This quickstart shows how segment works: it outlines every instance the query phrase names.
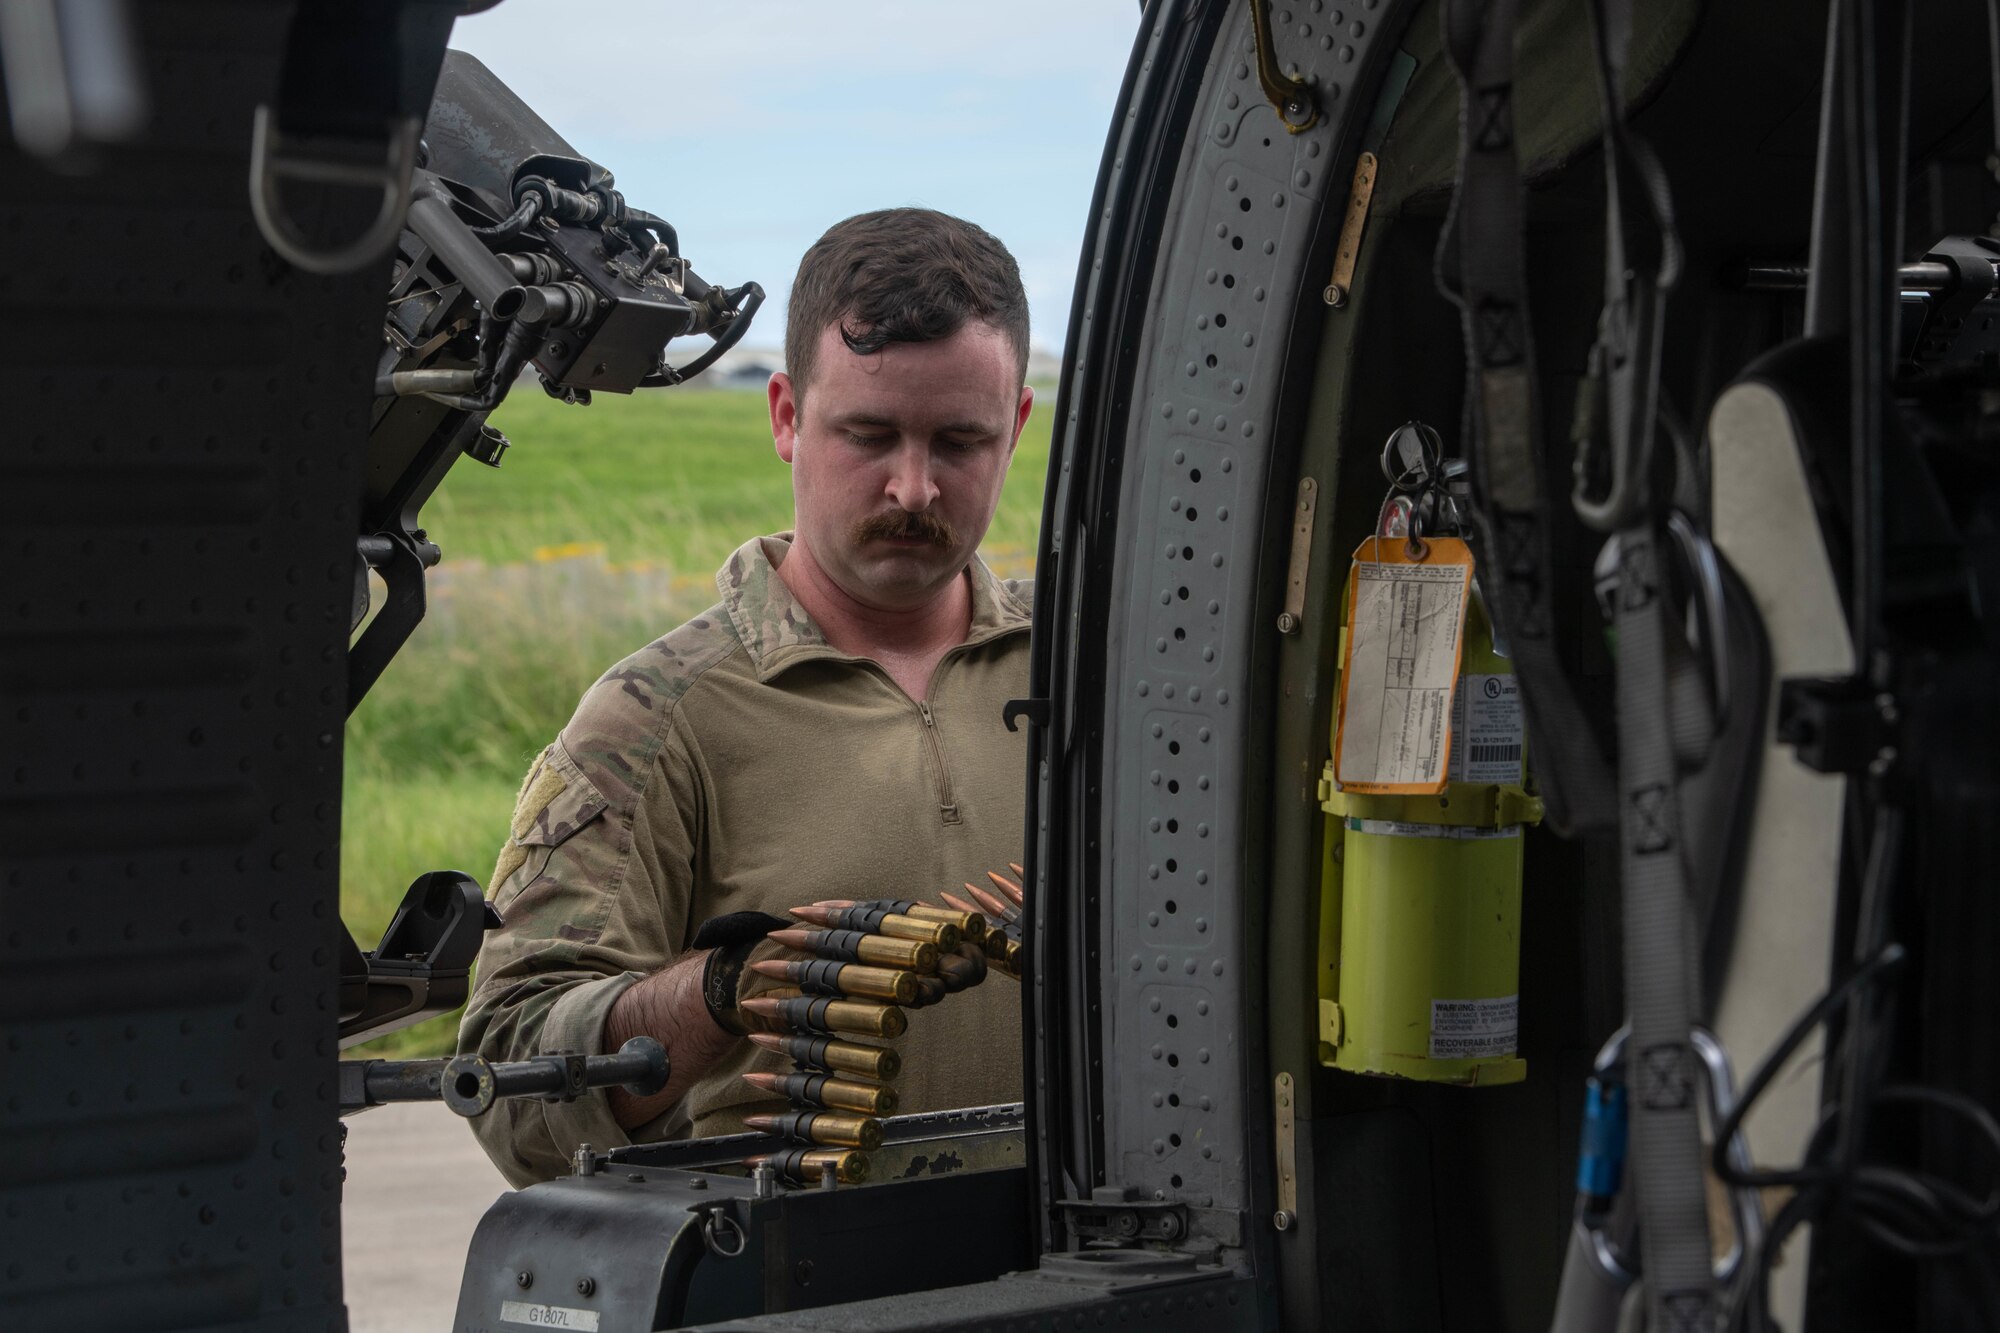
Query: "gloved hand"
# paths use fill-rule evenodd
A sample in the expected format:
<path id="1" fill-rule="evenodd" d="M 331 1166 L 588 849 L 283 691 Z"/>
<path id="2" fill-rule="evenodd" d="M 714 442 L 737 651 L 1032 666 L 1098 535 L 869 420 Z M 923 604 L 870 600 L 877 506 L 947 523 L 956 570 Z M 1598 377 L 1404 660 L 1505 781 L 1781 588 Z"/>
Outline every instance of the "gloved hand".
<path id="1" fill-rule="evenodd" d="M 692 943 L 712 951 L 704 975 L 704 1000 L 717 1025 L 732 1033 L 769 1032 L 896 1037 L 906 1029 L 905 1007 L 924 1007 L 983 980 L 987 961 L 977 942 L 987 933 L 983 918 L 907 901 L 854 902 L 840 899 L 793 909 L 794 917 L 824 929 L 806 929 L 762 912 L 743 912 L 716 918 L 702 924 Z"/>
<path id="2" fill-rule="evenodd" d="M 704 970 L 703 997 L 712 1019 L 725 1031 L 741 1036 L 754 1029 L 769 1030 L 770 1026 L 742 1008 L 742 1002 L 775 987 L 749 965 L 754 961 L 788 956 L 791 951 L 770 940 L 771 933 L 789 925 L 784 919 L 760 912 L 740 912 L 709 919 L 699 927 L 693 939 L 692 947 L 712 950 Z"/>
<path id="3" fill-rule="evenodd" d="M 907 1028 L 903 1009 L 926 1007 L 983 981 L 990 965 L 1015 966 L 1005 929 L 991 926 L 981 910 L 956 902 L 949 908 L 907 900 L 831 900 L 790 909 L 799 926 L 762 913 L 740 913 L 703 923 L 693 944 L 713 950 L 704 977 L 704 997 L 718 1025 L 794 1062 L 794 1074 L 746 1073 L 744 1079 L 764 1093 L 791 1101 L 789 1112 L 745 1116 L 746 1127 L 781 1136 L 799 1146 L 753 1157 L 745 1165 L 772 1164 L 785 1179 L 804 1183 L 814 1171 L 831 1170 L 841 1179 L 858 1179 L 882 1134 L 875 1116 L 894 1113 L 900 1057 L 894 1049 L 846 1039 L 897 1037 Z"/>

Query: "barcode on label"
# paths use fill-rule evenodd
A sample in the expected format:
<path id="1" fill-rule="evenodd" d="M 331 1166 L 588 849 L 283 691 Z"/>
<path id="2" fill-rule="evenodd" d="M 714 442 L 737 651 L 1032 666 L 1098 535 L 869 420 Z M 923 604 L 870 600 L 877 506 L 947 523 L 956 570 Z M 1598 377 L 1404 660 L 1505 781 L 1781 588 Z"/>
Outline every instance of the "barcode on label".
<path id="1" fill-rule="evenodd" d="M 1454 694 L 1451 725 L 1450 781 L 1480 784 L 1510 784 L 1522 781 L 1525 727 L 1518 682 L 1512 675 L 1501 673 L 1469 673 L 1459 678 Z"/>

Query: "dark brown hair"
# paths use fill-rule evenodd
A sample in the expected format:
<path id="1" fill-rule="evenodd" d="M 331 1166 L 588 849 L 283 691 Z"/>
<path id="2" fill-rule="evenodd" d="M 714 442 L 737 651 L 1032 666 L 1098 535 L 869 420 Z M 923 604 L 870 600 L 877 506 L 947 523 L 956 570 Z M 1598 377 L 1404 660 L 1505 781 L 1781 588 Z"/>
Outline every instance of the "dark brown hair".
<path id="1" fill-rule="evenodd" d="M 872 354 L 892 343 L 918 343 L 951 337 L 971 318 L 990 324 L 1008 338 L 1023 376 L 1028 352 L 1028 305 L 1016 261 L 996 238 L 972 223 L 927 208 L 897 208 L 857 215 L 834 225 L 805 253 L 788 301 L 785 354 L 788 373 L 801 399 L 812 372 L 822 330 L 837 321 L 845 344 L 858 355 Z"/>

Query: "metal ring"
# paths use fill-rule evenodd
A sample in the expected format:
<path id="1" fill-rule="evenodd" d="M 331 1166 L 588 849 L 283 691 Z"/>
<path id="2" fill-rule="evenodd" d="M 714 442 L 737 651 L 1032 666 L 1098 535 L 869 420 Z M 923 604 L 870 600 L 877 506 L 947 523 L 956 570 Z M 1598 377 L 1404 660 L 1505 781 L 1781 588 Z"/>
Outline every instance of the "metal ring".
<path id="1" fill-rule="evenodd" d="M 747 1236 L 720 1204 L 703 1211 L 701 1227 L 705 1248 L 712 1254 L 721 1259 L 730 1259 L 741 1256 L 747 1247 Z M 736 1236 L 733 1248 L 728 1247 L 718 1241 L 716 1235 L 725 1228 Z"/>
<path id="2" fill-rule="evenodd" d="M 400 233 L 411 199 L 412 175 L 423 123 L 417 117 L 404 118 L 391 130 L 383 162 L 360 165 L 306 155 L 280 132 L 273 107 L 260 103 L 253 115 L 249 192 L 252 214 L 267 244 L 282 258 L 304 272 L 325 276 L 351 273 L 386 255 Z M 347 243 L 319 249 L 301 235 L 278 195 L 278 181 L 282 178 L 376 190 L 381 195 L 378 212 L 365 231 Z"/>

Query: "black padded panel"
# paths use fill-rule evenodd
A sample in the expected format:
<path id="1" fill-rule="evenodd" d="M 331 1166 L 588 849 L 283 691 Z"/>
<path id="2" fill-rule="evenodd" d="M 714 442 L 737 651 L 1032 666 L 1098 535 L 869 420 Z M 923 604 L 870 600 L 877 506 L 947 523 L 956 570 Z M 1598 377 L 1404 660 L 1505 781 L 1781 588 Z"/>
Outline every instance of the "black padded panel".
<path id="1" fill-rule="evenodd" d="M 344 1329 L 339 1236 L 341 1157 L 336 1105 L 335 970 L 345 657 L 359 473 L 388 266 L 333 280 L 295 273 L 264 246 L 247 206 L 251 111 L 273 95 L 290 11 L 288 4 L 135 3 L 152 119 L 145 143 L 102 154 L 94 175 L 53 175 L 0 138 L 0 309 L 6 331 L 0 374 L 0 543 L 8 574 L 0 615 L 0 1272 L 0 1327 L 59 1329 Z"/>

